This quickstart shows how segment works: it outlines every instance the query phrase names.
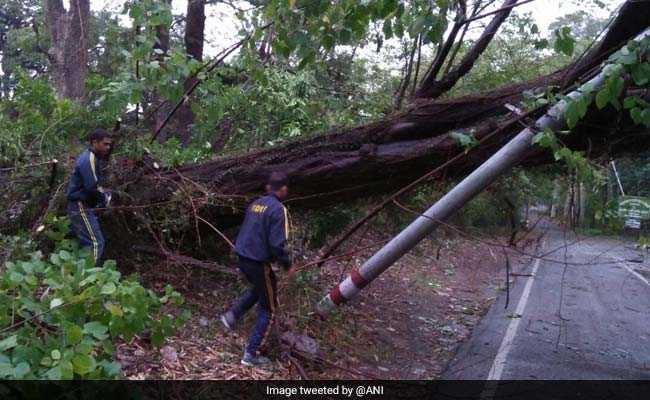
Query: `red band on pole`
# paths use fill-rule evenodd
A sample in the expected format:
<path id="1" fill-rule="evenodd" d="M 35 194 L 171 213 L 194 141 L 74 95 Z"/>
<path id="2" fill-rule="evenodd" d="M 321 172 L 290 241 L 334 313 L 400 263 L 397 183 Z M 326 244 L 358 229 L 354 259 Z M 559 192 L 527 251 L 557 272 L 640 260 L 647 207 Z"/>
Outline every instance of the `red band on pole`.
<path id="1" fill-rule="evenodd" d="M 363 289 L 369 282 L 360 274 L 358 270 L 352 270 L 350 274 L 351 279 L 355 286 L 359 289 Z"/>
<path id="2" fill-rule="evenodd" d="M 348 300 L 342 295 L 342 294 L 340 290 L 339 285 L 337 285 L 331 290 L 329 294 L 331 299 L 334 303 L 337 306 L 343 303 Z"/>

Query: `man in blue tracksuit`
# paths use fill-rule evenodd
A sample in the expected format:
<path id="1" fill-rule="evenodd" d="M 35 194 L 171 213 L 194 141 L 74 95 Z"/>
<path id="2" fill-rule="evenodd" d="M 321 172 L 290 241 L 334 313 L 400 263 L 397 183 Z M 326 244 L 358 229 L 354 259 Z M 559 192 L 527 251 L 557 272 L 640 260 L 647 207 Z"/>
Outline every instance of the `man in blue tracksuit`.
<path id="1" fill-rule="evenodd" d="M 265 345 L 271 332 L 278 304 L 276 278 L 271 266 L 271 262 L 278 262 L 287 270 L 292 264 L 286 245 L 289 233 L 289 224 L 287 212 L 281 201 L 288 195 L 287 178 L 285 174 L 276 172 L 271 175 L 266 186 L 267 194 L 252 202 L 248 208 L 236 242 L 235 250 L 239 258 L 238 267 L 247 279 L 251 286 L 220 319 L 226 328 L 232 330 L 237 322 L 253 305 L 258 304 L 257 320 L 242 359 L 242 364 L 251 366 L 265 364 L 271 361 L 259 353 L 265 350 Z"/>
<path id="2" fill-rule="evenodd" d="M 67 192 L 67 213 L 71 222 L 71 228 L 79 240 L 82 247 L 90 247 L 97 267 L 101 267 L 103 263 L 102 259 L 105 243 L 104 237 L 100 227 L 98 219 L 93 209 L 97 207 L 107 207 L 110 202 L 110 193 L 101 186 L 103 182 L 103 170 L 101 166 L 102 160 L 107 158 L 111 151 L 112 140 L 108 132 L 102 129 L 96 129 L 89 135 L 90 147 L 78 156 L 74 170 L 70 180 Z"/>

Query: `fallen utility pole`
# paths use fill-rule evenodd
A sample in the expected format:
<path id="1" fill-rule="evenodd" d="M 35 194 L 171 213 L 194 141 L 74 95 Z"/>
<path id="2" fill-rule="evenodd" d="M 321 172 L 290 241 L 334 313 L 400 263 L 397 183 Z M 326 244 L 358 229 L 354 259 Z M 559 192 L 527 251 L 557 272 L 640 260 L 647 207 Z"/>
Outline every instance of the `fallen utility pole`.
<path id="1" fill-rule="evenodd" d="M 344 281 L 333 288 L 316 306 L 317 313 L 324 317 L 336 307 L 353 298 L 366 286 L 434 230 L 440 222 L 446 220 L 504 173 L 517 164 L 535 144 L 533 139 L 537 133 L 549 129 L 554 131 L 566 129 L 565 114 L 569 101 L 563 99 L 550 108 L 547 113 L 538 119 L 533 128 L 527 127 L 445 195 L 376 253 L 357 270 L 353 270 Z M 597 75 L 566 96 L 570 100 L 578 99 L 586 92 L 593 92 L 602 86 L 606 78 L 606 74 L 602 68 Z M 639 41 L 650 34 L 650 29 L 647 29 L 634 39 Z"/>

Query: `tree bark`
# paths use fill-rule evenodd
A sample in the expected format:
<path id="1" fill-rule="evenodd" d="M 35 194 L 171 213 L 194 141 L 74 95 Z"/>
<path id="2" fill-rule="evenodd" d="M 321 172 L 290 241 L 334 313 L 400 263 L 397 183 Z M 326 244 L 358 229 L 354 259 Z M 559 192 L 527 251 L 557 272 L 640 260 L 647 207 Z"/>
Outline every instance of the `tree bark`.
<path id="1" fill-rule="evenodd" d="M 187 55 L 192 58 L 198 61 L 203 61 L 204 34 L 205 20 L 205 0 L 189 0 L 187 7 L 185 34 L 184 38 Z M 184 147 L 188 145 L 191 140 L 192 126 L 194 122 L 194 116 L 191 109 L 190 101 L 188 98 L 178 110 L 177 119 L 178 128 L 180 133 L 181 142 Z M 187 90 L 195 83 L 195 78 L 188 78 L 184 84 L 184 89 Z"/>
<path id="2" fill-rule="evenodd" d="M 58 97 L 83 102 L 86 96 L 85 83 L 88 73 L 88 48 L 90 5 L 88 0 L 70 0 L 70 9 L 66 11 L 61 0 L 45 0 L 44 6 L 45 10 L 45 17 L 51 40 L 51 46 L 48 52 L 51 64 L 53 81 Z"/>
<path id="3" fill-rule="evenodd" d="M 162 65 L 169 50 L 170 41 L 169 32 L 169 26 L 164 25 L 160 25 L 156 27 L 157 39 L 154 48 L 163 51 L 155 57 L 160 63 Z M 169 111 L 168 107 L 163 106 L 162 103 L 166 101 L 160 97 L 158 93 L 154 93 L 151 107 L 156 107 L 157 109 L 154 114 L 154 131 L 158 129 L 164 122 Z M 158 141 L 162 143 L 167 140 L 167 135 L 166 131 L 161 131 L 158 136 Z M 171 0 L 161 0 L 170 5 L 171 5 Z"/>

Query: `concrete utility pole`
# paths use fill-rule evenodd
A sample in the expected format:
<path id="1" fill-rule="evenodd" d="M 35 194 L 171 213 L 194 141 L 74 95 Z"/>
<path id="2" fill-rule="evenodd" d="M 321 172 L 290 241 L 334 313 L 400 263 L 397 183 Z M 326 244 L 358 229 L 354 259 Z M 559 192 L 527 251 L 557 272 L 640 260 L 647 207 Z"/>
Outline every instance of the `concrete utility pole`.
<path id="1" fill-rule="evenodd" d="M 376 253 L 357 270 L 353 270 L 345 280 L 331 290 L 317 305 L 317 312 L 324 317 L 337 306 L 351 299 L 361 291 L 365 286 L 376 278 L 437 227 L 439 222 L 447 219 L 500 176 L 518 163 L 527 152 L 534 146 L 533 139 L 536 134 L 548 128 L 554 131 L 565 129 L 566 123 L 564 114 L 568 105 L 568 101 L 562 100 L 548 110 L 546 114 L 537 120 L 533 129 L 527 128 L 522 131 L 438 201 Z M 607 76 L 602 70 L 598 75 L 567 95 L 571 99 L 576 99 L 582 96 L 584 92 L 591 90 L 593 92 L 602 86 Z M 637 36 L 636 41 L 650 35 L 650 28 Z"/>

